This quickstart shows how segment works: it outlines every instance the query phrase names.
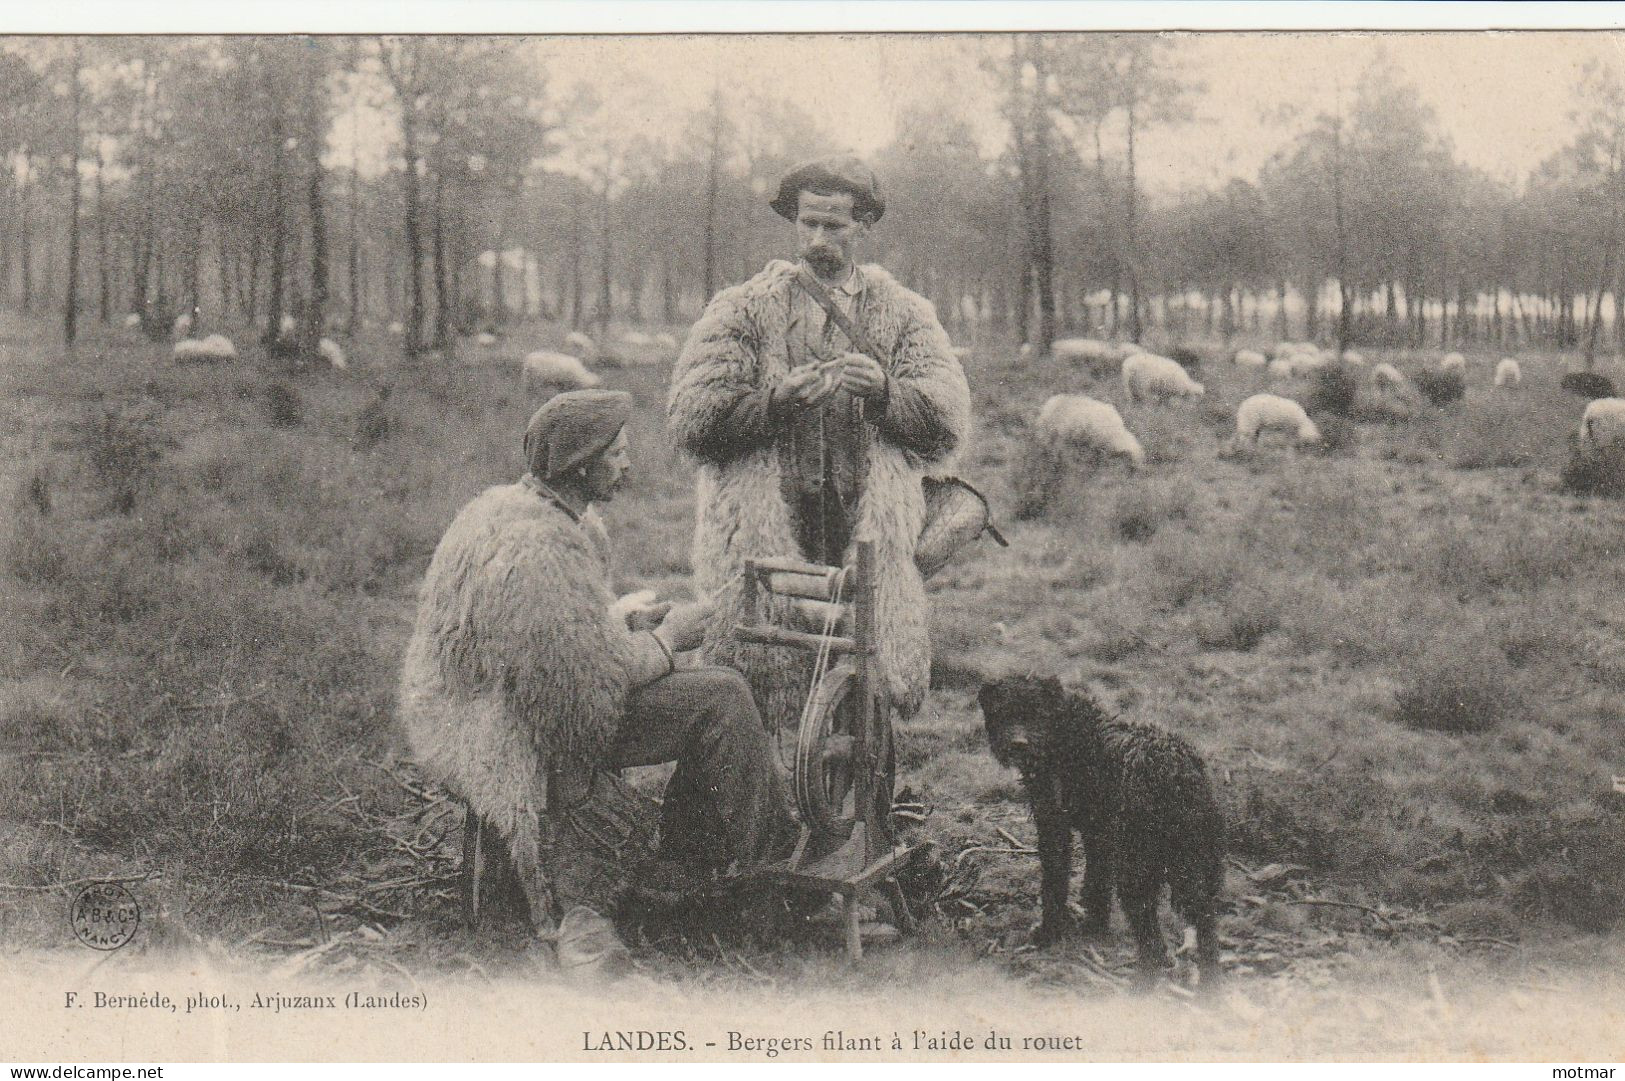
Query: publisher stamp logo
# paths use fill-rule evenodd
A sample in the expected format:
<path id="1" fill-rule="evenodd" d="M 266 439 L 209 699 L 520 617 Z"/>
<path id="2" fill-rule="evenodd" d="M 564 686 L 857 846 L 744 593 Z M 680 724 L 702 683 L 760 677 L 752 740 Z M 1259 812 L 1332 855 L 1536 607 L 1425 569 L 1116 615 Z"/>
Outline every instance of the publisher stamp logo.
<path id="1" fill-rule="evenodd" d="M 140 923 L 140 908 L 133 895 L 121 884 L 109 882 L 87 884 L 77 894 L 70 909 L 70 921 L 76 937 L 89 948 L 107 951 L 115 950 L 125 945 L 134 937 Z"/>

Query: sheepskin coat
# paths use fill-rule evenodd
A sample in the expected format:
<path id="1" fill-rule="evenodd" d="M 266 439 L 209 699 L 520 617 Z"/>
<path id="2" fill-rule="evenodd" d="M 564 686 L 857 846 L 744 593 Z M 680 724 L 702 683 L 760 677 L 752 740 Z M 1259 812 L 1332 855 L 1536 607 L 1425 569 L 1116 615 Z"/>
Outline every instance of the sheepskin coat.
<path id="1" fill-rule="evenodd" d="M 418 612 L 399 682 L 398 711 L 418 763 L 463 798 L 507 840 L 522 875 L 536 869 L 549 769 L 602 760 L 620 724 L 634 672 L 635 645 L 631 631 L 611 616 L 609 543 L 601 522 L 591 510 L 577 520 L 521 483 L 488 488 L 459 512 L 437 547 L 420 590 Z"/>
<path id="2" fill-rule="evenodd" d="M 733 626 L 746 619 L 742 567 L 746 557 L 806 557 L 798 548 L 791 510 L 782 493 L 779 450 L 773 445 L 742 447 L 722 437 L 730 414 L 744 397 L 785 377 L 790 367 L 788 340 L 795 264 L 775 260 L 751 280 L 718 293 L 690 332 L 673 374 L 667 414 L 674 441 L 698 460 L 696 519 L 692 561 L 698 590 L 718 593 L 719 609 L 707 632 L 705 652 L 710 663 L 733 666 L 745 675 L 769 724 L 794 724 L 803 703 L 810 658 L 790 658 L 784 650 L 732 641 Z M 928 607 L 923 583 L 913 561 L 914 546 L 926 518 L 921 479 L 948 471 L 969 427 L 969 393 L 965 377 L 930 303 L 901 285 L 880 266 L 863 266 L 866 288 L 853 320 L 882 356 L 878 358 L 892 380 L 919 392 L 917 400 L 939 438 L 929 456 L 897 445 L 876 425 L 866 425 L 868 471 L 857 507 L 854 539 L 875 542 L 878 574 L 877 629 L 882 666 L 893 705 L 906 715 L 918 710 L 928 687 L 930 659 Z"/>

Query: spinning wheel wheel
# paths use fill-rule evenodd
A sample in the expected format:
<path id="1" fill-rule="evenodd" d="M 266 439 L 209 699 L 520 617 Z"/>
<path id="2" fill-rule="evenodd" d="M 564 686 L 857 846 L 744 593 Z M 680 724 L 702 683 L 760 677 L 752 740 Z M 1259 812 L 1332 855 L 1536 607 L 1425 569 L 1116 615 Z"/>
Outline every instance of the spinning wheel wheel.
<path id="1" fill-rule="evenodd" d="M 857 900 L 860 892 L 883 887 L 893 900 L 900 928 L 908 923 L 894 875 L 915 850 L 895 844 L 890 824 L 893 771 L 891 713 L 876 660 L 874 544 L 860 541 L 855 567 L 827 567 L 780 559 L 747 560 L 746 577 L 750 611 L 756 613 L 759 593 L 821 602 L 829 613 L 820 635 L 760 622 L 736 627 L 735 636 L 742 641 L 786 647 L 815 653 L 815 682 L 798 726 L 793 788 L 802 823 L 802 836 L 788 865 L 765 873 L 789 887 L 840 895 L 847 912 L 847 949 L 853 960 L 862 955 Z M 835 634 L 849 599 L 852 636 Z M 840 658 L 839 663 L 825 667 L 830 658 Z"/>

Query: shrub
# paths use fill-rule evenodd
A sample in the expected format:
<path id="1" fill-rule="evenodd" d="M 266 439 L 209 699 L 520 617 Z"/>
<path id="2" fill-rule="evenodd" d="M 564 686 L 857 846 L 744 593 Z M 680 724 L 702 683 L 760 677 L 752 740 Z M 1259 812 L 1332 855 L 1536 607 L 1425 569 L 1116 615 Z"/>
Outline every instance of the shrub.
<path id="1" fill-rule="evenodd" d="M 1625 495 L 1625 442 L 1618 442 L 1589 452 L 1573 451 L 1561 477 L 1561 490 L 1567 493 L 1618 498 Z"/>
<path id="2" fill-rule="evenodd" d="M 1063 458 L 1044 442 L 1029 435 L 1025 439 L 1016 462 L 1011 471 L 1011 485 L 1015 498 L 1015 515 L 1020 520 L 1031 520 L 1042 515 L 1061 480 Z"/>
<path id="3" fill-rule="evenodd" d="M 1460 373 L 1452 371 L 1439 371 L 1431 369 L 1424 369 L 1416 373 L 1413 382 L 1418 390 L 1429 403 L 1438 407 L 1460 400 L 1465 393 L 1465 381 Z"/>
<path id="4" fill-rule="evenodd" d="M 1580 395 L 1588 400 L 1605 397 L 1613 397 L 1616 393 L 1612 380 L 1605 376 L 1595 372 L 1570 372 L 1561 377 L 1560 384 L 1561 389 Z"/>
<path id="5" fill-rule="evenodd" d="M 91 475 L 100 488 L 109 495 L 112 509 L 126 515 L 133 511 L 138 497 L 151 483 L 164 450 L 177 445 L 161 433 L 152 413 L 131 408 L 102 410 L 87 422 L 85 435 L 80 445 L 86 456 Z"/>
<path id="6" fill-rule="evenodd" d="M 1124 490 L 1118 495 L 1109 512 L 1107 520 L 1114 535 L 1123 540 L 1138 543 L 1146 542 L 1169 520 L 1187 517 L 1193 493 L 1187 483 L 1172 484 L 1138 486 Z"/>
<path id="7" fill-rule="evenodd" d="M 267 415 L 272 426 L 282 428 L 298 427 L 303 421 L 304 404 L 297 390 L 285 383 L 271 383 L 265 390 L 265 402 Z"/>
<path id="8" fill-rule="evenodd" d="M 1198 640 L 1208 648 L 1246 652 L 1256 648 L 1266 636 L 1281 626 L 1280 607 L 1275 597 L 1267 590 L 1254 585 L 1234 589 L 1223 601 L 1217 611 L 1197 624 L 1196 633 Z"/>
<path id="9" fill-rule="evenodd" d="M 1493 728 L 1503 720 L 1524 710 L 1521 697 L 1509 676 L 1505 659 L 1496 651 L 1489 649 L 1462 648 L 1458 645 L 1437 647 L 1412 664 L 1405 675 L 1395 700 L 1396 718 L 1408 727 L 1452 733 L 1480 732 Z"/>
<path id="10" fill-rule="evenodd" d="M 1349 364 L 1334 364 L 1318 369 L 1311 378 L 1305 407 L 1311 414 L 1317 414 L 1317 424 L 1321 413 L 1346 418 L 1352 415 L 1357 395 L 1358 381 Z"/>

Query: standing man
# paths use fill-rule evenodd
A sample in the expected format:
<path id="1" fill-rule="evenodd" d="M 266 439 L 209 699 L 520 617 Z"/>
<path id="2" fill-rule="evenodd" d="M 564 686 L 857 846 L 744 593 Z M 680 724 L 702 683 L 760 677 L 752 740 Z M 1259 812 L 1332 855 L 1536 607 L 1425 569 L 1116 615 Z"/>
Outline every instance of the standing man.
<path id="1" fill-rule="evenodd" d="M 770 207 L 794 225 L 798 262 L 774 261 L 751 280 L 718 293 L 691 331 L 674 371 L 667 414 L 675 442 L 699 461 L 694 565 L 697 589 L 720 598 L 720 610 L 706 632 L 707 659 L 743 671 L 769 724 L 793 724 L 806 693 L 807 674 L 774 649 L 732 641 L 732 627 L 743 618 L 742 563 L 749 557 L 798 557 L 817 564 L 847 564 L 855 538 L 874 540 L 878 562 L 877 633 L 890 702 L 906 715 L 918 710 L 928 686 L 930 650 L 927 602 L 912 556 L 925 516 L 922 478 L 947 469 L 970 424 L 966 379 L 929 301 L 903 287 L 878 264 L 855 265 L 854 249 L 886 205 L 871 169 L 853 157 L 831 157 L 801 164 L 782 179 Z"/>

